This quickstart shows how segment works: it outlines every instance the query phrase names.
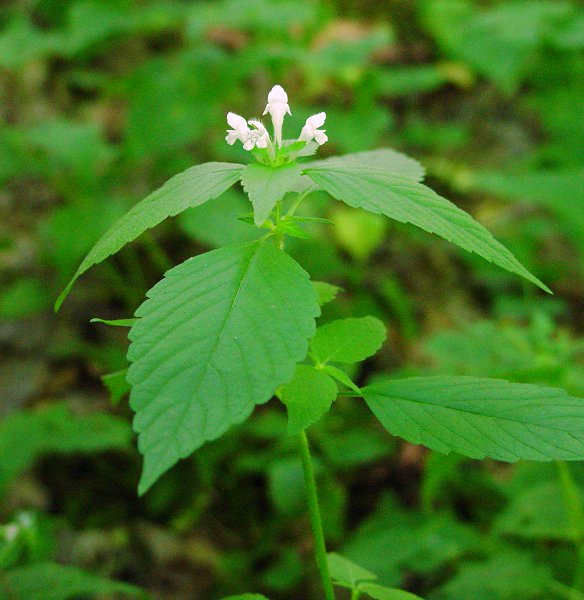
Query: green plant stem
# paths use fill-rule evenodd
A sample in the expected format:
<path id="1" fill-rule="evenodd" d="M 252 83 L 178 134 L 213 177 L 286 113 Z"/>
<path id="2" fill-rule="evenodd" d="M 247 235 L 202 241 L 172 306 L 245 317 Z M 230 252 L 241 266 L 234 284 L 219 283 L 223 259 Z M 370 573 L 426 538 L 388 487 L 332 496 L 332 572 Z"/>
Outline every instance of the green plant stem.
<path id="1" fill-rule="evenodd" d="M 275 210 L 275 223 L 276 227 L 277 227 L 281 219 L 282 206 L 282 202 L 281 200 L 276 203 Z M 280 232 L 276 232 L 277 245 L 282 251 L 284 248 L 284 234 Z"/>
<path id="2" fill-rule="evenodd" d="M 584 507 L 580 495 L 578 487 L 575 482 L 569 467 L 567 463 L 562 461 L 556 461 L 556 465 L 558 470 L 564 505 L 567 513 L 570 525 L 573 531 L 573 540 L 578 556 L 574 572 L 574 577 L 572 588 L 580 592 L 584 590 Z"/>
<path id="3" fill-rule="evenodd" d="M 302 202 L 307 196 L 309 194 L 315 190 L 312 186 L 303 192 L 299 193 L 296 199 L 288 211 L 286 215 L 290 217 L 294 215 L 296 211 L 299 207 Z"/>
<path id="4" fill-rule="evenodd" d="M 320 574 L 326 600 L 335 600 L 333 587 L 328 565 L 327 554 L 321 515 L 319 506 L 318 499 L 315 475 L 310 453 L 309 442 L 304 430 L 299 435 L 302 463 L 304 475 L 307 500 L 311 526 L 314 538 L 316 561 Z"/>
<path id="5" fill-rule="evenodd" d="M 352 392 L 340 392 L 339 391 L 338 396 L 342 397 L 353 398 L 362 398 L 363 396 L 362 394 L 355 392 L 350 391 Z"/>

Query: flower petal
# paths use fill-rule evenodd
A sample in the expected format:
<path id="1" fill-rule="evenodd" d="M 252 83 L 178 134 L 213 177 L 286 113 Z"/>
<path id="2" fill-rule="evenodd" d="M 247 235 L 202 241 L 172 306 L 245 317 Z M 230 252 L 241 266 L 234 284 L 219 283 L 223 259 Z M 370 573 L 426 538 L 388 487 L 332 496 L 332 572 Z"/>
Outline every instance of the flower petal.
<path id="1" fill-rule="evenodd" d="M 239 131 L 243 131 L 248 130 L 247 121 L 241 116 L 231 112 L 227 113 L 227 121 L 230 127 L 231 127 L 235 130 Z"/>
<path id="2" fill-rule="evenodd" d="M 256 128 L 262 135 L 267 133 L 267 129 L 261 121 L 255 119 L 251 119 L 247 122 Z"/>
<path id="3" fill-rule="evenodd" d="M 321 112 L 311 116 L 306 120 L 306 125 L 314 129 L 320 128 L 324 125 L 326 118 L 326 112 Z"/>
<path id="4" fill-rule="evenodd" d="M 288 102 L 288 96 L 284 89 L 279 85 L 275 85 L 271 90 L 268 95 L 268 104 L 277 102 L 285 104 L 289 103 Z"/>
<path id="5" fill-rule="evenodd" d="M 329 139 L 324 130 L 316 130 L 314 133 L 314 138 L 316 142 L 320 145 L 322 145 L 328 141 L 328 139 Z"/>

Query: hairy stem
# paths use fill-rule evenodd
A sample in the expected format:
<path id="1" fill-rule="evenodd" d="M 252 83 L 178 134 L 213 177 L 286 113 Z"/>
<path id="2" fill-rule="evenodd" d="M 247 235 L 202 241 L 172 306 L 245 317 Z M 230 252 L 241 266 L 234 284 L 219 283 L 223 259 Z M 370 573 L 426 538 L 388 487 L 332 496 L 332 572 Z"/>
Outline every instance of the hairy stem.
<path id="1" fill-rule="evenodd" d="M 335 600 L 333 587 L 328 565 L 327 554 L 321 515 L 319 505 L 314 470 L 311 458 L 309 444 L 306 434 L 303 430 L 299 435 L 302 463 L 304 474 L 306 493 L 311 526 L 314 538 L 316 561 L 320 574 L 326 600 Z"/>

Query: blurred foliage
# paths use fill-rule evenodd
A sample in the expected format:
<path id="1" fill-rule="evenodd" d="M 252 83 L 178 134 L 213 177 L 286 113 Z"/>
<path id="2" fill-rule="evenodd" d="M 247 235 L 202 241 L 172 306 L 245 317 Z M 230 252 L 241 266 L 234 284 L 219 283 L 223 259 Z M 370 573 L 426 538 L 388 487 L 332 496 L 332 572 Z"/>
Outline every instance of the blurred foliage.
<path id="1" fill-rule="evenodd" d="M 393 372 L 479 375 L 565 387 L 571 394 L 584 396 L 584 372 L 581 315 L 584 298 L 584 7 L 576 0 L 356 0 L 11 0 L 0 5 L 0 388 L 2 398 L 0 432 L 0 597 L 33 599 L 137 596 L 141 591 L 160 599 L 217 598 L 254 589 L 272 598 L 318 598 L 295 440 L 287 437 L 285 412 L 274 403 L 257 410 L 253 418 L 173 469 L 143 500 L 135 498 L 140 462 L 131 438 L 125 394 L 125 329 L 86 324 L 87 313 L 110 319 L 129 318 L 151 284 L 171 265 L 202 250 L 252 238 L 256 231 L 235 218 L 250 210 L 238 189 L 159 228 L 84 277 L 58 317 L 52 314 L 51 303 L 93 242 L 126 209 L 179 170 L 206 160 L 245 161 L 242 151 L 223 143 L 226 110 L 261 113 L 266 92 L 275 82 L 286 86 L 292 106 L 291 129 L 298 129 L 309 114 L 326 109 L 329 142 L 321 151 L 328 155 L 387 146 L 405 150 L 426 164 L 432 185 L 477 217 L 557 294 L 547 299 L 509 275 L 424 234 L 348 208 L 331 208 L 326 198 L 315 194 L 306 210 L 335 222 L 333 228 L 310 224 L 311 241 L 290 241 L 290 250 L 315 278 L 341 287 L 336 300 L 323 308 L 323 322 L 349 316 L 376 315 L 391 331 L 382 352 L 362 367 L 345 367 L 358 383 Z M 445 600 L 583 598 L 583 465 L 500 464 L 439 455 L 390 439 L 355 399 L 343 398 L 309 431 L 316 453 L 326 532 L 331 547 L 379 576 L 379 585 L 404 587 L 424 597 Z M 115 404 L 110 403 L 99 377 L 103 376 Z M 225 229 L 227 215 L 237 224 Z"/>

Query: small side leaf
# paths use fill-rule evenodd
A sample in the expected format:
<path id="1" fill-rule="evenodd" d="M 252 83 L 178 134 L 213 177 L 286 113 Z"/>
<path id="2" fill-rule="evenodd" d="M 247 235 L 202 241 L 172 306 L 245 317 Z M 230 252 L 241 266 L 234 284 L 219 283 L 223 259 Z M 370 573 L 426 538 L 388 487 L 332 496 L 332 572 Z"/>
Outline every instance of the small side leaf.
<path id="1" fill-rule="evenodd" d="M 410 223 L 428 232 L 433 233 L 466 250 L 477 254 L 507 271 L 518 274 L 547 292 L 552 293 L 547 286 L 525 269 L 512 253 L 494 238 L 490 232 L 468 214 L 424 185 L 409 178 L 392 174 L 375 167 L 357 166 L 319 166 L 307 168 L 305 172 L 329 194 L 353 207 L 362 208 L 371 212 L 385 215 L 402 223 Z"/>
<path id="2" fill-rule="evenodd" d="M 352 318 L 337 320 L 319 327 L 310 344 L 313 353 L 320 363 L 334 362 L 353 363 L 364 360 L 378 351 L 386 337 L 386 328 L 380 320 L 374 317 L 368 316 L 361 318 Z"/>
<path id="3" fill-rule="evenodd" d="M 301 165 L 292 163 L 277 167 L 271 167 L 257 163 L 253 163 L 246 166 L 241 176 L 242 184 L 251 201 L 254 208 L 254 221 L 257 226 L 262 225 L 268 218 L 275 205 L 287 192 L 292 191 L 301 173 Z"/>
<path id="4" fill-rule="evenodd" d="M 512 383 L 504 380 L 463 377 L 438 376 L 385 381 L 362 388 L 362 394 L 372 411 L 389 432 L 415 444 L 422 444 L 434 450 L 446 453 L 453 451 L 477 459 L 487 457 L 510 462 L 521 459 L 545 461 L 554 460 L 584 460 L 584 400 L 569 396 L 564 390 L 528 384 Z"/>
<path id="5" fill-rule="evenodd" d="M 376 583 L 366 582 L 359 585 L 358 589 L 363 593 L 376 600 L 423 600 L 421 597 L 406 591 L 394 588 L 387 588 Z"/>
<path id="6" fill-rule="evenodd" d="M 130 403 L 136 413 L 134 428 L 139 434 L 139 448 L 146 460 L 139 490 L 142 494 L 168 469 L 180 459 L 188 456 L 205 442 L 220 437 L 230 426 L 247 419 L 255 404 L 266 402 L 278 387 L 293 377 L 297 363 L 306 356 L 308 340 L 315 332 L 315 318 L 320 312 L 315 291 L 305 271 L 285 253 L 275 247 L 271 239 L 221 248 L 193 258 L 167 272 L 164 279 L 148 293 L 149 299 L 135 312 L 140 319 L 130 331 L 131 346 L 127 355 L 131 363 L 127 379 L 133 385 Z"/>
<path id="7" fill-rule="evenodd" d="M 318 294 L 320 307 L 334 300 L 339 292 L 343 291 L 341 287 L 330 284 L 326 282 L 318 281 L 313 281 L 313 285 L 316 290 Z"/>
<path id="8" fill-rule="evenodd" d="M 65 404 L 59 403 L 37 410 L 14 412 L 0 422 L 0 495 L 6 488 L 23 470 L 27 468 L 41 455 L 53 452 L 65 453 L 98 452 L 114 449 L 125 449 L 131 445 L 132 431 L 126 419 L 105 413 L 94 413 L 83 416 L 76 416 Z"/>
<path id="9" fill-rule="evenodd" d="M 360 390 L 356 384 L 354 383 L 346 372 L 340 369 L 329 364 L 322 366 L 322 371 L 326 373 L 347 387 L 351 389 L 360 395 Z"/>
<path id="10" fill-rule="evenodd" d="M 220 195 L 238 180 L 244 167 L 238 164 L 211 162 L 192 167 L 173 177 L 160 188 L 130 209 L 124 216 L 111 226 L 89 252 L 55 303 L 55 310 L 59 309 L 76 280 L 91 267 L 117 252 L 125 245 L 134 240 L 148 229 L 157 225 L 168 217 L 176 215 L 191 207 L 197 206 Z"/>
<path id="11" fill-rule="evenodd" d="M 373 581 L 377 579 L 376 575 L 364 568 L 356 564 L 342 555 L 332 552 L 327 555 L 330 574 L 332 579 L 335 584 L 352 589 L 358 589 L 361 582 L 369 581 Z"/>
<path id="12" fill-rule="evenodd" d="M 122 319 L 113 320 L 109 320 L 98 318 L 91 318 L 90 323 L 99 323 L 111 326 L 118 327 L 132 327 L 138 319 L 134 318 Z"/>
<path id="13" fill-rule="evenodd" d="M 110 394 L 112 404 L 115 405 L 119 404 L 123 397 L 130 393 L 131 387 L 126 378 L 127 376 L 128 368 L 104 375 L 101 378 L 103 384 L 108 390 Z"/>
<path id="14" fill-rule="evenodd" d="M 293 435 L 302 431 L 322 417 L 328 410 L 337 396 L 337 387 L 333 379 L 326 374 L 308 365 L 298 365 L 293 379 L 279 390 L 278 395 L 287 408 L 289 417 L 288 426 L 288 434 Z"/>

